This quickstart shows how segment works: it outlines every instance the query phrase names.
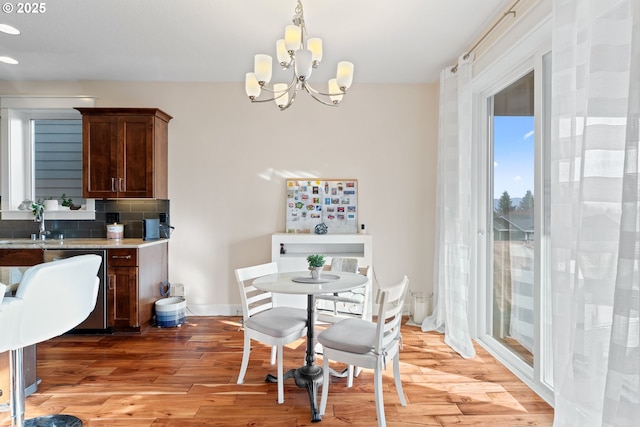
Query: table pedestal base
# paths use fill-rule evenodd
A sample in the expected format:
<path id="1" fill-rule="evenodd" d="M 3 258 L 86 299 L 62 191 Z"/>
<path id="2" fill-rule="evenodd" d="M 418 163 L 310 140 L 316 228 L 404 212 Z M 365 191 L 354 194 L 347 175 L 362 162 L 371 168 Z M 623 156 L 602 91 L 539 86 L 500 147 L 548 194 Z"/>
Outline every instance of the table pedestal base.
<path id="1" fill-rule="evenodd" d="M 317 401 L 318 389 L 322 383 L 323 373 L 321 366 L 311 365 L 306 365 L 299 368 L 289 370 L 284 374 L 283 379 L 293 378 L 297 386 L 301 388 L 306 388 L 308 393 L 310 403 L 311 415 L 311 422 L 318 422 L 322 419 L 318 411 Z M 269 373 L 264 380 L 268 382 L 277 383 L 277 378 Z"/>

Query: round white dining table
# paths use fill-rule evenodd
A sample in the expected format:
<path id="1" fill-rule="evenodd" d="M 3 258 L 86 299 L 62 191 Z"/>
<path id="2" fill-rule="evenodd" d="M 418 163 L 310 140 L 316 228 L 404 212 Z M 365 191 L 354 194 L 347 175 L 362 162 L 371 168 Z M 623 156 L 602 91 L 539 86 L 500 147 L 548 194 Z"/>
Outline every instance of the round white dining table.
<path id="1" fill-rule="evenodd" d="M 319 294 L 344 292 L 360 287 L 366 283 L 368 278 L 357 273 L 327 271 L 322 273 L 319 279 L 312 279 L 309 271 L 297 271 L 295 272 L 282 272 L 261 277 L 254 280 L 253 284 L 257 289 L 274 293 L 293 294 L 302 294 L 307 295 L 307 336 L 305 365 L 299 368 L 290 370 L 284 374 L 284 379 L 293 378 L 298 386 L 306 388 L 309 396 L 311 411 L 311 422 L 321 421 L 317 405 L 317 398 L 318 388 L 322 381 L 322 367 L 314 364 L 315 360 L 314 339 L 315 313 L 315 295 Z M 269 373 L 265 381 L 277 382 L 277 378 Z"/>

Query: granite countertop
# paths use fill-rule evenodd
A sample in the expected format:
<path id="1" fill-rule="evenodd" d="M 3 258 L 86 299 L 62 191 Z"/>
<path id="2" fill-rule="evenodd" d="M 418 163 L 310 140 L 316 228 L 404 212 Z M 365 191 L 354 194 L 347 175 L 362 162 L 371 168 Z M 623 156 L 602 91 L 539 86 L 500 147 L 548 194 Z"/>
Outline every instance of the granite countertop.
<path id="1" fill-rule="evenodd" d="M 41 240 L 21 239 L 0 239 L 0 249 L 35 249 L 39 248 L 44 249 L 78 249 L 101 248 L 105 249 L 122 248 L 138 248 L 160 244 L 168 242 L 168 239 L 146 240 L 139 238 L 109 239 L 103 238 L 78 238 Z"/>

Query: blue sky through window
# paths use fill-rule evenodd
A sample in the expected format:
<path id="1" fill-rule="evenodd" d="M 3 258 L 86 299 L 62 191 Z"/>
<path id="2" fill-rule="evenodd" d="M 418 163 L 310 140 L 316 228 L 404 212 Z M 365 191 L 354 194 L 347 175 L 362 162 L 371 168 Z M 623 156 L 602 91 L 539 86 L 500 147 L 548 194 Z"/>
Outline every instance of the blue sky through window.
<path id="1" fill-rule="evenodd" d="M 494 198 L 498 200 L 506 189 L 512 199 L 521 199 L 529 189 L 534 196 L 534 116 L 494 116 L 494 162 L 493 166 L 494 180 Z"/>

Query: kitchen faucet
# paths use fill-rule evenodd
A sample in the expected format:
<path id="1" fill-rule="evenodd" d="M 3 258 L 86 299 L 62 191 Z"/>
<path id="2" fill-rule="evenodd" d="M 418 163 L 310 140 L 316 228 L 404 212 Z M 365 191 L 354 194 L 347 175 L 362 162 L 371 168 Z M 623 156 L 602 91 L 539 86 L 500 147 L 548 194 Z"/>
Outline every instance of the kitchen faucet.
<path id="1" fill-rule="evenodd" d="M 39 204 L 35 204 L 35 217 L 34 221 L 40 223 L 39 232 L 38 236 L 39 240 L 45 240 L 46 236 L 51 233 L 45 229 L 44 206 Z"/>

